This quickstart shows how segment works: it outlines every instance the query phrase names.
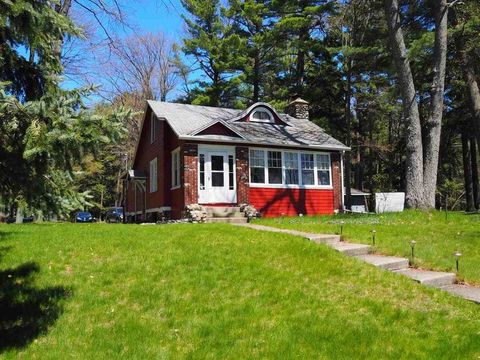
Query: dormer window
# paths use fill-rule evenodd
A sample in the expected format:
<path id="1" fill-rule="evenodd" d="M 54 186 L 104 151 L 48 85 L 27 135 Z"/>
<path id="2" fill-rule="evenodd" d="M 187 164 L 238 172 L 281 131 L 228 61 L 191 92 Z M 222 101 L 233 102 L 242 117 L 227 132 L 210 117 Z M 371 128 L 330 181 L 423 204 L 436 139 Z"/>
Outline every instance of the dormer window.
<path id="1" fill-rule="evenodd" d="M 274 122 L 274 118 L 272 113 L 266 108 L 261 107 L 256 109 L 251 113 L 249 120 L 253 122 L 273 123 Z"/>

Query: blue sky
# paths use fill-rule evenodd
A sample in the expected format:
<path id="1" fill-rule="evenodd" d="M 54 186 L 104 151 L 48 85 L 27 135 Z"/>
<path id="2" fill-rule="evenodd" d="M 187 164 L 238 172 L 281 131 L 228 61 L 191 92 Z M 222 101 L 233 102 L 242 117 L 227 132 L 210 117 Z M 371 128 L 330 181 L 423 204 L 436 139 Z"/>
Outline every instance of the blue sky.
<path id="1" fill-rule="evenodd" d="M 105 25 L 109 31 L 119 37 L 123 37 L 127 36 L 133 32 L 144 33 L 149 32 L 154 33 L 161 32 L 172 41 L 181 45 L 184 32 L 184 22 L 181 16 L 185 12 L 179 0 L 148 0 L 126 1 L 122 2 L 123 6 L 122 9 L 126 15 L 127 21 L 132 27 L 132 29 L 126 28 L 127 29 L 120 28 L 107 20 L 103 19 Z M 82 77 L 73 76 L 64 78 L 63 87 L 70 89 L 78 87 L 84 83 Z M 101 100 L 101 97 L 93 96 L 86 100 L 86 104 L 91 104 Z M 167 100 L 171 100 L 182 94 L 177 89 L 170 94 Z M 105 34 L 100 27 L 96 27 L 94 31 L 97 32 L 100 38 L 105 38 Z M 85 66 L 96 66 L 95 57 L 91 57 L 92 63 L 87 62 Z M 108 86 L 108 84 L 102 84 L 99 78 L 99 82 L 94 85 Z M 93 19 L 89 19 L 93 24 L 97 25 Z M 194 74 L 193 77 L 199 76 L 199 74 Z"/>
<path id="2" fill-rule="evenodd" d="M 141 0 L 139 1 L 135 1 L 135 3 L 130 20 L 142 31 L 156 32 L 161 31 L 174 40 L 180 40 L 183 30 L 183 21 L 180 15 L 185 12 L 179 0 Z"/>

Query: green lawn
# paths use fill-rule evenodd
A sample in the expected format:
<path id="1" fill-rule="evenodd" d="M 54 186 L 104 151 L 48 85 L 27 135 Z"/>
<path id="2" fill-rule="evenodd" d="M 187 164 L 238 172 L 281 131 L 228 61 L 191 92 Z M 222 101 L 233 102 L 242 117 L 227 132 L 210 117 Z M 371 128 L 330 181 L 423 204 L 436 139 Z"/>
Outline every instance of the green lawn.
<path id="1" fill-rule="evenodd" d="M 320 245 L 283 234 L 265 233 L 221 224 L 201 225 L 182 224 L 157 226 L 119 225 L 42 224 L 38 225 L 0 225 L 0 358 L 78 359 L 221 358 L 332 358 L 339 359 L 362 358 L 445 358 L 478 359 L 480 355 L 480 312 L 478 306 L 435 289 L 425 288 L 401 276 L 379 270 Z M 347 236 L 353 235 L 353 225 L 345 228 Z"/>
<path id="2" fill-rule="evenodd" d="M 391 213 L 379 215 L 352 214 L 346 215 L 273 219 L 262 219 L 258 223 L 279 227 L 319 233 L 340 233 L 341 223 L 344 222 L 343 231 L 344 238 L 348 241 L 368 244 L 372 244 L 372 230 L 376 230 L 376 242 L 375 251 L 384 254 L 410 257 L 411 253 L 410 241 L 415 240 L 415 266 L 427 269 L 450 271 L 455 271 L 455 258 L 453 254 L 459 250 L 463 255 L 460 259 L 459 277 L 469 283 L 480 284 L 480 215 L 468 215 L 458 212 L 449 212 L 447 218 L 444 212 L 435 211 L 429 212 L 415 211 L 411 210 L 400 213 Z"/>

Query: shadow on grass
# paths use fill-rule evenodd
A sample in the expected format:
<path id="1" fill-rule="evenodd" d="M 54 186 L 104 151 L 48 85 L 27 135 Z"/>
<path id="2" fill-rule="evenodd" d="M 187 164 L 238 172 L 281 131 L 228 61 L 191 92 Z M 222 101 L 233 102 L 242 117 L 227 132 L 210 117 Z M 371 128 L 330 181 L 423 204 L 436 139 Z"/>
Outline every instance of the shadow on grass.
<path id="1" fill-rule="evenodd" d="M 26 263 L 17 267 L 0 271 L 0 354 L 8 349 L 17 348 L 22 348 L 26 346 L 40 335 L 46 333 L 51 325 L 53 325 L 62 312 L 62 308 L 61 301 L 71 296 L 71 292 L 63 287 L 58 287 L 36 288 L 32 282 L 35 274 L 39 272 L 39 266 L 35 263 Z"/>

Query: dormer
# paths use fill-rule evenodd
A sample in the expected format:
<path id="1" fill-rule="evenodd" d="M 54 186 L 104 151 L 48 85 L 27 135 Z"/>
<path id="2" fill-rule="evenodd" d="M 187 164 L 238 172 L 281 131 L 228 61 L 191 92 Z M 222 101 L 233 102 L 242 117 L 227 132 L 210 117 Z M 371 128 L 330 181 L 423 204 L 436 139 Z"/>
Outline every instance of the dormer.
<path id="1" fill-rule="evenodd" d="M 263 123 L 267 124 L 284 125 L 289 125 L 279 115 L 273 107 L 266 103 L 259 102 L 259 103 L 254 104 L 247 109 L 241 112 L 239 115 L 229 121 L 240 122 Z"/>
<path id="2" fill-rule="evenodd" d="M 267 108 L 263 106 L 259 106 L 252 110 L 248 117 L 248 121 L 252 122 L 271 123 L 275 123 L 275 119 L 273 113 Z"/>

